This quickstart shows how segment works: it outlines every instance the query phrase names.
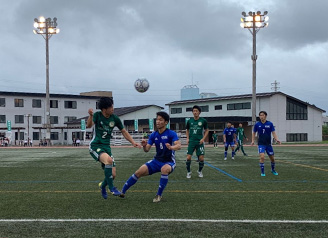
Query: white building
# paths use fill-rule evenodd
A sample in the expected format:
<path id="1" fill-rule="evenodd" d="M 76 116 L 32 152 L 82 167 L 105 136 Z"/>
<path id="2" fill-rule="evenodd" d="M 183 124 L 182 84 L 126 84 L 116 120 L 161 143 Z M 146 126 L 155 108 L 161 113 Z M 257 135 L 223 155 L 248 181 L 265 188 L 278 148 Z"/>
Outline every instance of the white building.
<path id="1" fill-rule="evenodd" d="M 46 111 L 45 107 L 46 103 L 45 94 L 39 93 L 13 92 L 0 92 L 0 139 L 6 137 L 10 139 L 10 144 L 15 145 L 21 144 L 25 141 L 31 140 L 34 146 L 39 145 L 39 141 L 44 139 L 46 135 Z M 85 133 L 81 131 L 81 118 L 86 117 L 89 107 L 96 111 L 97 109 L 97 101 L 103 96 L 112 97 L 112 92 L 98 91 L 96 92 L 86 92 L 79 95 L 57 94 L 50 94 L 51 137 L 51 144 L 72 144 L 72 139 L 74 138 L 83 140 Z M 148 105 L 144 106 L 134 107 L 129 108 L 115 109 L 113 113 L 118 113 L 124 124 L 128 130 L 134 130 L 135 120 L 138 120 L 138 131 L 149 130 L 149 119 L 153 120 L 156 116 L 156 112 L 160 111 L 164 108 L 154 105 Z M 10 122 L 9 129 L 7 123 Z"/>
<path id="2" fill-rule="evenodd" d="M 308 103 L 281 92 L 273 92 L 269 93 L 257 93 L 256 114 L 263 110 L 268 113 L 267 119 L 273 122 L 276 128 L 277 135 L 280 140 L 285 142 L 300 141 L 322 141 L 322 121 L 324 110 Z M 251 122 L 252 112 L 251 108 L 252 94 L 239 95 L 190 100 L 175 101 L 168 104 L 171 119 L 170 124 L 171 129 L 176 130 L 185 130 L 185 124 L 186 118 L 192 117 L 192 108 L 195 104 L 202 108 L 201 117 L 206 118 L 209 124 L 210 133 L 208 140 L 212 141 L 211 136 L 214 131 L 218 132 L 222 132 L 227 121 L 231 121 L 236 127 L 240 122 L 243 123 L 247 137 L 251 137 L 251 127 L 248 122 Z"/>

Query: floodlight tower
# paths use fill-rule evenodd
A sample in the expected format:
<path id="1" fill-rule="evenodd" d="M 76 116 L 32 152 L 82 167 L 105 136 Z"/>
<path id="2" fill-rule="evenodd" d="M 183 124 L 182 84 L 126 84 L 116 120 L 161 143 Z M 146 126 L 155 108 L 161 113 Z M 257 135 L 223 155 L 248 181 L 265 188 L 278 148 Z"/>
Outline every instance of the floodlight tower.
<path id="1" fill-rule="evenodd" d="M 265 11 L 262 15 L 260 11 L 254 12 L 250 11 L 247 16 L 246 12 L 242 12 L 242 16 L 240 25 L 242 28 L 246 28 L 249 30 L 253 37 L 253 54 L 251 57 L 253 63 L 252 78 L 252 124 L 253 126 L 256 122 L 256 62 L 257 58 L 256 51 L 256 35 L 258 31 L 262 28 L 267 27 L 269 23 L 268 24 L 269 17 L 267 16 L 268 12 L 269 11 Z"/>
<path id="2" fill-rule="evenodd" d="M 40 34 L 45 39 L 46 43 L 46 124 L 45 122 L 47 131 L 46 134 L 46 138 L 49 142 L 48 145 L 50 145 L 51 124 L 50 119 L 50 105 L 49 84 L 49 40 L 54 34 L 58 34 L 61 30 L 57 28 L 57 19 L 56 17 L 52 19 L 50 18 L 45 19 L 45 17 L 41 16 L 40 15 L 39 19 L 35 18 L 34 21 L 34 27 L 37 28 L 33 30 L 34 34 Z"/>

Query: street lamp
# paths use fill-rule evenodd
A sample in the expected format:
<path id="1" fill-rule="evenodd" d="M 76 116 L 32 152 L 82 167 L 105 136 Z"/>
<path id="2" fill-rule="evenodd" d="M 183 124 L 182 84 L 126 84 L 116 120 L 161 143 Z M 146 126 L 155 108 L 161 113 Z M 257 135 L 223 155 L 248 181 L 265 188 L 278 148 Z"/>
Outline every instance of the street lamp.
<path id="1" fill-rule="evenodd" d="M 51 128 L 50 117 L 50 106 L 49 85 L 49 40 L 54 34 L 58 34 L 60 31 L 57 27 L 57 19 L 56 17 L 52 19 L 50 18 L 45 19 L 43 16 L 40 16 L 39 19 L 35 18 L 34 21 L 34 28 L 37 28 L 33 30 L 34 34 L 40 34 L 45 39 L 46 43 L 46 128 L 47 130 L 46 135 L 46 139 L 50 141 Z"/>
<path id="2" fill-rule="evenodd" d="M 265 11 L 262 15 L 260 11 L 254 12 L 250 11 L 247 15 L 246 12 L 242 12 L 242 16 L 240 25 L 242 28 L 246 28 L 249 30 L 253 37 L 253 54 L 251 58 L 253 62 L 252 81 L 252 124 L 253 126 L 256 122 L 256 62 L 257 58 L 256 51 L 256 35 L 258 31 L 262 28 L 267 27 L 269 23 L 268 24 L 269 17 L 267 16 L 268 12 L 269 11 Z"/>

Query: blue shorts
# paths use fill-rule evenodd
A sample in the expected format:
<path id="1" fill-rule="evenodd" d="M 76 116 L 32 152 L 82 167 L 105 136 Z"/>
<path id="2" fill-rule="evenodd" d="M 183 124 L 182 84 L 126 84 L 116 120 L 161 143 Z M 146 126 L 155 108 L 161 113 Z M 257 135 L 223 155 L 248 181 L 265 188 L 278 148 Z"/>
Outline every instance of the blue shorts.
<path id="1" fill-rule="evenodd" d="M 258 145 L 258 151 L 260 155 L 260 153 L 264 153 L 266 152 L 269 156 L 274 155 L 273 147 L 270 145 L 267 146 L 263 145 Z"/>
<path id="2" fill-rule="evenodd" d="M 226 147 L 230 147 L 228 146 L 233 147 L 235 146 L 235 142 L 233 141 L 231 142 L 227 142 L 223 145 Z"/>
<path id="3" fill-rule="evenodd" d="M 167 164 L 171 166 L 172 168 L 171 173 L 173 172 L 176 166 L 175 160 L 174 160 L 171 162 L 161 162 L 155 159 L 154 159 L 147 162 L 146 165 L 148 168 L 149 175 L 159 172 L 161 172 L 161 168 L 165 165 Z"/>

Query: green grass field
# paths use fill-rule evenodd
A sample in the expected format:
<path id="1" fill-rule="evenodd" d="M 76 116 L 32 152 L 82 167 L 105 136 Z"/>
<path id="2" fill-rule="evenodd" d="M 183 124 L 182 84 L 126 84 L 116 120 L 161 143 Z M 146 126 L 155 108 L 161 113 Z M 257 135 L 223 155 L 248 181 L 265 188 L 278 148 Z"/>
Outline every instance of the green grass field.
<path id="1" fill-rule="evenodd" d="M 245 147 L 248 157 L 237 154 L 234 161 L 230 160 L 231 152 L 227 161 L 223 161 L 223 147 L 217 148 L 207 147 L 205 157 L 207 164 L 203 170 L 204 178 L 197 178 L 198 163 L 192 162 L 192 179 L 186 179 L 185 159 L 186 147 L 177 152 L 177 169 L 169 176 L 169 181 L 160 203 L 154 204 L 152 200 L 157 191 L 160 174 L 142 178 L 127 192 L 125 200 L 111 195 L 106 201 L 101 196 L 97 185 L 103 178 L 103 170 L 90 156 L 87 148 L 36 148 L 22 149 L 18 148 L 0 149 L 0 237 L 187 237 L 328 237 L 328 146 L 310 146 L 275 146 L 277 176 L 271 175 L 269 158 L 266 162 L 266 177 L 261 177 L 258 162 L 257 147 Z M 141 165 L 151 159 L 156 150 L 145 153 L 141 150 L 133 148 L 112 148 L 117 165 L 117 177 L 114 184 L 120 189 L 132 173 Z"/>

